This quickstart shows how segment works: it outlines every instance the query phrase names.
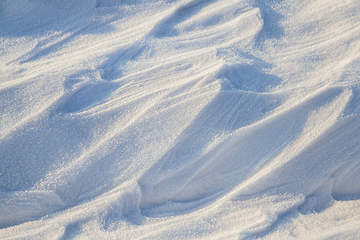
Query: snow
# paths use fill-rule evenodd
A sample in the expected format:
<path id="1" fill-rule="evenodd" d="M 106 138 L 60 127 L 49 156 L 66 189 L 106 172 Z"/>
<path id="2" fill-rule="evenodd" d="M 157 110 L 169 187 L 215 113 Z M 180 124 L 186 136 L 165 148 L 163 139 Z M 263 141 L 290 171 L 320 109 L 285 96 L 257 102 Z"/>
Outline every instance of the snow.
<path id="1" fill-rule="evenodd" d="M 292 0 L 147 0 L 1 0 L 0 6 L 0 239 L 356 239 L 360 238 L 360 71 L 360 6 L 356 0 Z"/>

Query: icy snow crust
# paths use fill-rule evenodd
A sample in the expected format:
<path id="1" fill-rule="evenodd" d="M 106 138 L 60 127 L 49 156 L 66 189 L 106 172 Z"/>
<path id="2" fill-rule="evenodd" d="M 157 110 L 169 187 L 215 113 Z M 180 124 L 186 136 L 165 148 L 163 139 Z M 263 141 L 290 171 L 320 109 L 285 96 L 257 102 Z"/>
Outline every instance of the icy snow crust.
<path id="1" fill-rule="evenodd" d="M 1 0 L 0 8 L 0 239 L 356 239 L 360 239 L 360 7 L 358 0 L 245 0 L 33 0 Z"/>

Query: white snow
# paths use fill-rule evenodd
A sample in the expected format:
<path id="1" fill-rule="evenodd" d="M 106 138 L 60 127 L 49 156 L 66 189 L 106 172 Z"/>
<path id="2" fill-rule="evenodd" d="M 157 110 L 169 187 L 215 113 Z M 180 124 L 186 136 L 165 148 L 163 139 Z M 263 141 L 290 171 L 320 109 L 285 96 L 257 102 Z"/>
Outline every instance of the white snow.
<path id="1" fill-rule="evenodd" d="M 360 6 L 357 0 L 268 0 L 0 0 L 0 239 L 351 239 L 360 239 Z"/>

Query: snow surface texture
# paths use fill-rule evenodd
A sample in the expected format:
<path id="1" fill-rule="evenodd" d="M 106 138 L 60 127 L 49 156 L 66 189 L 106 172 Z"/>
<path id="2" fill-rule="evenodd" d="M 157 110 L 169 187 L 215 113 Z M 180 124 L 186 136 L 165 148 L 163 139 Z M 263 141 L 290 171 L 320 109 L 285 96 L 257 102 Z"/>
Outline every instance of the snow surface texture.
<path id="1" fill-rule="evenodd" d="M 0 239 L 360 239 L 360 4 L 357 0 L 44 0 L 0 0 Z"/>

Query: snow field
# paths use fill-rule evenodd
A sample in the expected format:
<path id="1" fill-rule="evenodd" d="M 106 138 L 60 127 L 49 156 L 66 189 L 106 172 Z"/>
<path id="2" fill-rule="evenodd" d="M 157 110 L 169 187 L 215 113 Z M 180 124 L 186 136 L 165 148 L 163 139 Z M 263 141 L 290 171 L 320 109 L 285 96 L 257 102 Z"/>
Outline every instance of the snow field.
<path id="1" fill-rule="evenodd" d="M 200 0 L 144 1 L 88 0 L 84 1 L 4 0 L 0 4 L 0 238 L 5 239 L 354 239 L 359 238 L 360 170 L 359 79 L 359 7 L 356 1 L 324 1 Z"/>

